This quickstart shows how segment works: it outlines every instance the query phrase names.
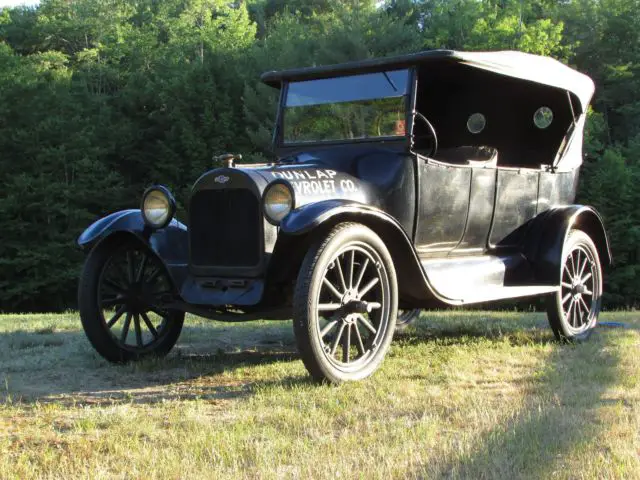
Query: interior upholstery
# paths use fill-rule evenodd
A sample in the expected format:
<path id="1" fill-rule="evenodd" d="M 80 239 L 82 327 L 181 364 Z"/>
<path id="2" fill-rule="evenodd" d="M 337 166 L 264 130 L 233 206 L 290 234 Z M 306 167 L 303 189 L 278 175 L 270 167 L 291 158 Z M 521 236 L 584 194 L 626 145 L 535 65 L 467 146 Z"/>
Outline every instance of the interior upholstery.
<path id="1" fill-rule="evenodd" d="M 489 167 L 496 167 L 498 159 L 498 149 L 487 146 L 458 146 L 460 147 L 446 148 L 439 149 L 435 158 L 437 160 L 447 163 L 459 165 L 467 165 Z"/>
<path id="2" fill-rule="evenodd" d="M 519 80 L 463 65 L 443 65 L 435 69 L 426 64 L 419 66 L 416 110 L 425 115 L 435 128 L 440 149 L 469 145 L 490 145 L 498 149 L 500 153 L 498 160 L 500 166 L 533 168 L 538 169 L 541 164 L 552 164 L 558 150 L 574 118 L 566 91 L 531 82 L 526 84 Z M 554 115 L 552 124 L 547 129 L 538 129 L 533 121 L 535 111 L 542 106 L 550 107 Z M 486 126 L 481 132 L 474 134 L 467 129 L 468 118 L 475 113 L 482 113 L 486 119 Z M 415 121 L 414 134 L 424 135 L 426 131 L 421 121 Z M 444 153 L 435 156 L 442 157 L 444 162 Z M 426 145 L 416 147 L 425 149 Z"/>

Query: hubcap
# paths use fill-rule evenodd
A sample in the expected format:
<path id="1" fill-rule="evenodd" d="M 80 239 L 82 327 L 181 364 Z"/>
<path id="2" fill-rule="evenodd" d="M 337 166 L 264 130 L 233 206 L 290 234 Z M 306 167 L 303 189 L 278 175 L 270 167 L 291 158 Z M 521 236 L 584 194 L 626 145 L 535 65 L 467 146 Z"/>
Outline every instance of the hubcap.
<path id="1" fill-rule="evenodd" d="M 322 349 L 329 360 L 339 368 L 348 368 L 360 366 L 371 358 L 379 346 L 388 326 L 389 310 L 388 302 L 389 294 L 389 280 L 377 252 L 365 245 L 359 244 L 343 248 L 332 260 L 325 271 L 317 299 L 318 332 L 322 343 Z"/>

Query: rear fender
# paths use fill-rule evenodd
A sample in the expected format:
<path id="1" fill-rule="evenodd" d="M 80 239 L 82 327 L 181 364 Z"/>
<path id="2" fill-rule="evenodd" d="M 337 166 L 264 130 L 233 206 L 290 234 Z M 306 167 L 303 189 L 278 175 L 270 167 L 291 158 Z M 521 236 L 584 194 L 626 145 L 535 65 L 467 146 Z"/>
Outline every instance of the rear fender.
<path id="1" fill-rule="evenodd" d="M 431 287 L 423 270 L 411 241 L 402 227 L 395 219 L 377 208 L 349 200 L 327 200 L 306 205 L 291 212 L 282 222 L 270 269 L 279 270 L 290 276 L 296 274 L 304 256 L 310 245 L 324 237 L 327 231 L 338 223 L 347 222 L 356 222 L 367 226 L 379 235 L 389 250 L 396 268 L 400 297 L 421 303 L 433 297 L 441 299 Z"/>
<path id="2" fill-rule="evenodd" d="M 570 206 L 554 208 L 545 212 L 534 221 L 537 225 L 528 232 L 537 232 L 528 236 L 524 244 L 523 253 L 532 263 L 536 282 L 541 285 L 559 285 L 561 280 L 561 274 L 560 270 L 563 256 L 563 247 L 569 232 L 573 229 L 583 230 L 592 240 L 596 246 L 600 260 L 603 266 L 610 266 L 613 261 L 608 238 L 602 218 L 593 207 L 578 205 L 570 205 Z"/>
<path id="3" fill-rule="evenodd" d="M 178 290 L 183 283 L 188 271 L 188 238 L 187 227 L 176 219 L 172 220 L 167 227 L 154 231 L 146 225 L 139 209 L 130 209 L 116 212 L 99 219 L 87 228 L 80 236 L 77 241 L 78 245 L 85 251 L 89 251 L 100 242 L 115 236 L 131 235 L 151 249 L 166 266 Z"/>

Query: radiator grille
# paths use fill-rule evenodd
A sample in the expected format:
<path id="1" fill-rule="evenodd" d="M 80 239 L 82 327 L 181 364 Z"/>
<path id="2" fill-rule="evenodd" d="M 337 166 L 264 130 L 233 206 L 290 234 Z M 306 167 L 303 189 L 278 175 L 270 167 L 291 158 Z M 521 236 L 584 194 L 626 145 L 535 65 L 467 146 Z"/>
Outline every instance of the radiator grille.
<path id="1" fill-rule="evenodd" d="M 261 256 L 261 218 L 259 201 L 251 191 L 244 189 L 217 189 L 215 190 L 202 190 L 195 193 L 191 200 L 189 228 L 192 264 L 199 266 L 226 267 L 252 267 L 259 263 Z"/>

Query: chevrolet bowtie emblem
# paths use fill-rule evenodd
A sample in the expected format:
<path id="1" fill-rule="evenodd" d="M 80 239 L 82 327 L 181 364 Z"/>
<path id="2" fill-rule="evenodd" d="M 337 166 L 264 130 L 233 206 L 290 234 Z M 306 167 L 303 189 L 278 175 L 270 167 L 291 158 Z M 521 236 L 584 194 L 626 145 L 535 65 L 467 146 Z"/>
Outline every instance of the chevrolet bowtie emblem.
<path id="1" fill-rule="evenodd" d="M 220 176 L 215 177 L 214 181 L 217 183 L 221 183 L 222 184 L 226 183 L 231 179 L 227 176 L 223 175 L 218 175 Z"/>

